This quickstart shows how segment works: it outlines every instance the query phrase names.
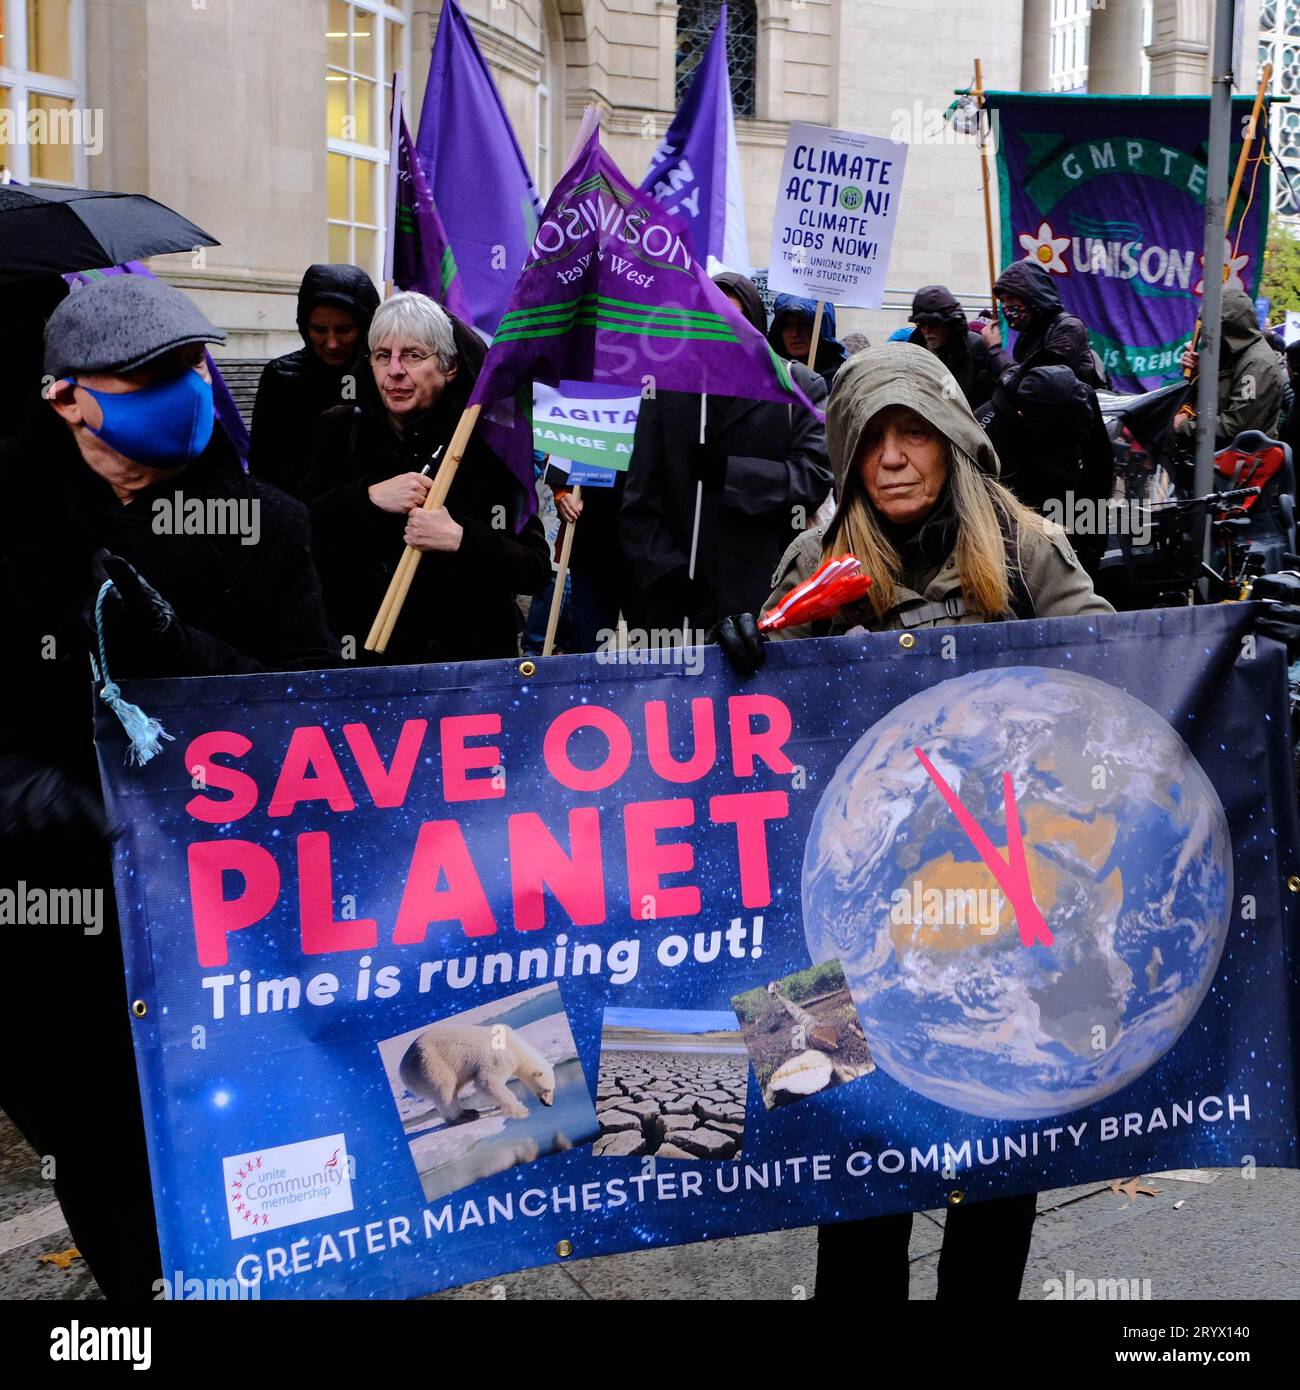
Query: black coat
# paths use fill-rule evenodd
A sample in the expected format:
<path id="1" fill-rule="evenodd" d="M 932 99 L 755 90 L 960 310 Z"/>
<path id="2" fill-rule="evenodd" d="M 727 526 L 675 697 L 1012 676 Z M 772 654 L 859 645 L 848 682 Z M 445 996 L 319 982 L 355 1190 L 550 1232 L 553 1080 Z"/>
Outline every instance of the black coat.
<path id="1" fill-rule="evenodd" d="M 362 374 L 370 374 L 365 358 L 366 335 L 379 300 L 373 283 L 361 268 L 348 265 L 313 265 L 305 274 L 298 293 L 297 325 L 305 347 L 267 362 L 260 379 L 254 406 L 250 436 L 250 471 L 299 498 L 310 462 L 317 420 L 326 409 L 357 401 Z M 361 349 L 356 361 L 338 369 L 324 363 L 310 345 L 306 323 L 313 309 L 325 303 L 352 312 L 361 330 Z"/>
<path id="2" fill-rule="evenodd" d="M 188 660 L 163 670 L 108 636 L 108 660 L 113 678 L 320 667 L 337 664 L 337 646 L 324 626 L 318 581 L 310 558 L 308 517 L 302 505 L 243 473 L 222 431 L 198 461 L 124 505 L 83 461 L 66 427 L 46 406 L 27 432 L 0 447 L 0 637 L 5 655 L 5 679 L 0 700 L 0 882 L 103 893 L 98 934 L 67 927 L 6 928 L 6 968 L 0 990 L 0 1048 L 10 1063 L 0 1068 L 0 1103 L 38 1153 L 54 1158 L 54 1188 L 76 1243 L 108 1297 L 149 1299 L 160 1265 L 110 864 L 111 847 L 73 807 L 101 802 L 92 733 L 91 636 L 85 619 L 98 587 L 91 557 L 103 546 L 126 558 L 171 603 L 190 634 Z M 154 500 L 173 501 L 177 490 L 187 499 L 258 502 L 258 542 L 244 547 L 239 537 L 156 533 Z M 30 811 L 37 806 L 60 806 L 70 823 L 33 828 Z M 112 1198 L 104 1195 L 104 1136 L 112 1137 Z M 163 753 L 180 777 L 184 744 L 168 743 Z M 130 693 L 148 710 L 147 687 Z"/>
<path id="3" fill-rule="evenodd" d="M 758 610 L 770 591 L 772 573 L 786 548 L 824 500 L 832 487 L 823 422 L 804 408 L 774 402 L 708 397 L 705 444 L 700 446 L 700 396 L 665 391 L 641 406 L 620 518 L 620 534 L 633 581 L 645 604 L 645 622 L 652 627 L 680 627 L 685 616 L 695 628 L 706 628 L 730 613 Z M 792 363 L 793 377 L 815 405 L 828 394 L 819 374 Z M 703 487 L 695 582 L 687 582 L 697 492 L 698 481 Z"/>
<path id="4" fill-rule="evenodd" d="M 1001 374 L 1012 363 L 1000 350 L 992 350 L 982 334 L 967 329 L 964 317 L 937 355 L 955 378 L 967 402 L 973 410 L 990 399 Z M 907 341 L 925 347 L 924 336 L 919 327 Z"/>
<path id="5" fill-rule="evenodd" d="M 1086 326 L 1079 318 L 1066 313 L 1048 272 L 1034 262 L 1021 260 L 1010 265 L 994 284 L 995 293 L 1010 292 L 1023 300 L 1033 315 L 1029 324 L 1017 332 L 1013 353 L 1014 362 L 1023 370 L 1056 364 L 1068 366 L 1083 383 L 1096 388 L 1102 384 Z"/>
<path id="6" fill-rule="evenodd" d="M 465 389 L 455 390 L 459 378 L 429 413 L 398 436 L 381 404 L 328 410 L 318 423 L 316 451 L 306 486 L 330 625 L 341 639 L 353 638 L 357 661 L 394 665 L 507 657 L 516 654 L 519 625 L 515 595 L 536 593 L 550 576 L 550 564 L 544 531 L 534 515 L 517 535 L 509 521 L 516 509 L 518 486 L 502 462 L 476 437 L 472 438 L 447 498 L 447 510 L 465 533 L 456 553 L 425 552 L 385 655 L 364 652 L 364 643 L 404 548 L 405 515 L 383 511 L 368 500 L 369 486 L 406 472 L 419 472 L 437 448 L 449 442 L 461 412 Z"/>
<path id="7" fill-rule="evenodd" d="M 88 612 L 98 587 L 91 558 L 103 547 L 124 558 L 170 603 L 190 634 L 190 652 L 183 668 L 158 669 L 149 651 L 108 650 L 113 678 L 309 669 L 338 665 L 338 646 L 326 627 L 318 577 L 311 559 L 309 518 L 302 504 L 244 473 L 225 434 L 218 430 L 202 456 L 170 478 L 136 494 L 130 505 L 121 505 L 110 487 L 86 465 L 65 425 L 52 413 L 0 453 L 0 489 L 7 500 L 0 526 L 0 577 L 4 588 L 3 629 L 9 663 L 0 746 L 87 773 L 95 785 L 89 738 Z M 173 503 L 177 492 L 187 500 L 257 503 L 258 543 L 244 546 L 239 535 L 169 534 L 163 529 L 175 508 L 157 509 L 155 502 Z M 54 659 L 42 655 L 47 637 L 53 643 Z"/>

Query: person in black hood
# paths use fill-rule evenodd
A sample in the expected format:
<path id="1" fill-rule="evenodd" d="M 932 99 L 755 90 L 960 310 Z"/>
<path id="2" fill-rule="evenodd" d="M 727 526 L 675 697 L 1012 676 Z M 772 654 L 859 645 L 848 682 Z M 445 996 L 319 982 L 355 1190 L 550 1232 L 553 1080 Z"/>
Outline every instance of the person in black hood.
<path id="1" fill-rule="evenodd" d="M 776 561 L 828 495 L 832 485 L 822 421 L 806 409 L 777 402 L 708 396 L 702 444 L 700 396 L 662 391 L 641 405 L 619 523 L 623 549 L 649 628 L 710 628 L 721 616 L 762 601 Z M 766 314 L 756 287 L 744 276 L 726 271 L 714 280 L 760 334 L 766 327 Z M 790 365 L 793 377 L 813 405 L 825 399 L 827 389 L 819 374 L 796 362 Z M 693 543 L 696 560 L 694 578 L 689 574 Z M 694 529 L 698 496 L 699 532 Z"/>
<path id="2" fill-rule="evenodd" d="M 975 412 L 1001 463 L 1001 480 L 1026 505 L 1054 520 L 1058 511 L 1068 524 L 1077 511 L 1069 498 L 1100 505 L 1110 498 L 1113 481 L 1113 451 L 1094 389 L 1079 380 L 1069 368 L 1058 364 L 1033 368 L 1015 380 L 1015 373 L 995 388 L 992 399 Z M 1072 542 L 1085 568 L 1094 575 L 1106 538 L 1095 525 L 1088 535 L 1072 535 Z"/>
<path id="3" fill-rule="evenodd" d="M 310 459 L 316 422 L 326 409 L 356 399 L 370 323 L 380 301 L 377 290 L 365 271 L 354 265 L 315 264 L 306 271 L 298 295 L 297 325 L 305 347 L 268 362 L 260 379 L 252 418 L 249 470 L 295 496 L 299 496 Z"/>
<path id="4" fill-rule="evenodd" d="M 959 302 L 949 289 L 940 284 L 920 288 L 915 294 L 909 321 L 918 326 L 909 341 L 935 353 L 953 375 L 972 409 L 976 409 L 990 398 L 1000 375 L 1011 363 L 1000 350 L 991 348 L 983 335 L 968 328 L 966 316 Z"/>
<path id="5" fill-rule="evenodd" d="M 1021 260 L 1008 267 L 994 284 L 994 292 L 1009 324 L 1018 334 L 1013 349 L 1014 362 L 1024 370 L 1056 363 L 1069 367 L 1081 381 L 1095 388 L 1104 384 L 1090 342 L 1087 328 L 1081 320 L 1065 311 L 1049 273 L 1035 261 Z"/>
<path id="6" fill-rule="evenodd" d="M 784 293 L 776 296 L 768 340 L 771 347 L 780 357 L 806 365 L 811 345 L 817 305 L 815 300 Z M 835 306 L 827 302 L 824 306 L 814 369 L 823 378 L 828 392 L 840 367 L 849 356 L 845 348 L 836 338 L 836 323 Z"/>
<path id="7" fill-rule="evenodd" d="M 534 594 L 551 573 L 544 531 L 534 515 L 517 535 L 512 524 L 519 500 L 519 483 L 477 430 L 471 438 L 443 508 L 422 509 L 433 479 L 435 453 L 450 442 L 487 352 L 475 331 L 423 294 L 406 291 L 387 300 L 376 313 L 369 332 L 369 360 L 358 405 L 332 407 L 318 421 L 313 462 L 302 489 L 311 507 L 315 544 L 330 624 L 351 661 L 390 665 L 487 659 L 516 655 L 519 622 L 514 596 Z M 366 652 L 363 646 L 406 542 L 424 553 L 385 654 Z"/>

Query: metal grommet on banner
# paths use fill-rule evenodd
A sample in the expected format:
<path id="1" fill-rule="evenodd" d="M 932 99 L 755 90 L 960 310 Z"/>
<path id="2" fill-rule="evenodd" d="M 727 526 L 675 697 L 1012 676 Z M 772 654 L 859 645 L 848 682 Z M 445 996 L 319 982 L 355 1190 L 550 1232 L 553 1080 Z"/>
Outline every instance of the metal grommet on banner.
<path id="1" fill-rule="evenodd" d="M 1290 875 L 1287 880 L 1287 889 L 1293 893 L 1300 893 L 1300 875 Z"/>
<path id="2" fill-rule="evenodd" d="M 916 639 L 914 635 L 908 631 L 900 635 L 899 642 L 900 647 L 906 649 L 910 649 L 915 645 Z"/>
<path id="3" fill-rule="evenodd" d="M 133 1002 L 131 1007 L 134 1015 L 138 1018 L 142 1018 L 146 1016 L 147 1012 L 147 1006 L 144 1000 L 138 999 Z"/>
<path id="4" fill-rule="evenodd" d="M 519 673 L 525 677 L 532 677 L 536 672 L 536 664 L 530 660 L 525 660 L 520 664 Z"/>
<path id="5" fill-rule="evenodd" d="M 572 1255 L 574 1246 L 571 1241 L 567 1239 L 561 1239 L 556 1246 L 556 1253 L 558 1257 L 562 1259 L 567 1258 Z"/>
<path id="6" fill-rule="evenodd" d="M 947 1199 L 950 1206 L 955 1206 L 960 1205 L 963 1200 L 963 1194 L 961 1190 L 957 1189 L 950 1192 Z"/>

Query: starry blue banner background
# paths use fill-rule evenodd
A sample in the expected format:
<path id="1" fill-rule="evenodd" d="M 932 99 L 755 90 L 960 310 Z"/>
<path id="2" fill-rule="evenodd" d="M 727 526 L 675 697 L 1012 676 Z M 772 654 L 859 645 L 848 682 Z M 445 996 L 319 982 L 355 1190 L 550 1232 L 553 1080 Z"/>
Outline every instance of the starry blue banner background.
<path id="1" fill-rule="evenodd" d="M 121 729 L 101 710 L 97 735 L 110 812 L 125 826 L 114 866 L 131 999 L 148 1005 L 134 1025 L 164 1268 L 202 1279 L 256 1274 L 269 1250 L 300 1242 L 302 1271 L 261 1282 L 259 1297 L 406 1297 L 556 1260 L 558 1242 L 571 1241 L 573 1258 L 943 1205 L 955 1188 L 968 1200 L 1194 1165 L 1296 1165 L 1295 973 L 1287 876 L 1300 871 L 1291 794 L 1283 649 L 1265 641 L 1247 653 L 1248 604 L 921 631 L 909 650 L 895 633 L 769 644 L 766 668 L 742 683 L 711 648 L 702 668 L 604 665 L 594 657 L 548 658 L 527 678 L 516 661 L 142 682 L 124 688 L 176 738 L 147 768 L 126 768 Z M 1234 906 L 1217 972 L 1204 1000 L 1173 1047 L 1123 1089 L 1060 1117 L 990 1120 L 940 1104 L 879 1070 L 792 1106 L 766 1111 L 751 1073 L 739 1163 L 594 1156 L 588 1144 L 488 1177 L 428 1205 L 451 1205 L 451 1228 L 422 1234 L 425 1200 L 375 1043 L 534 986 L 537 982 L 414 989 L 416 962 L 546 946 L 566 927 L 571 941 L 641 940 L 638 974 L 619 986 L 606 973 L 556 977 L 588 1087 L 594 1097 L 604 1008 L 729 1010 L 732 996 L 811 964 L 800 899 L 805 843 L 819 803 L 846 754 L 872 725 L 916 693 L 974 672 L 1022 666 L 1086 675 L 1140 700 L 1181 734 L 1220 797 L 1231 833 Z M 188 845 L 228 834 L 269 848 L 283 872 L 280 902 L 265 920 L 230 936 L 229 972 L 249 969 L 255 979 L 333 971 L 343 984 L 333 1005 L 214 1021 L 196 955 L 186 867 Z M 401 808 L 371 806 L 338 731 L 364 721 L 387 762 L 404 719 L 499 711 L 505 800 L 444 804 L 432 736 Z M 223 1185 L 222 1157 L 339 1133 L 356 1165 L 352 1212 L 231 1239 Z M 549 898 L 545 929 L 524 934 L 512 927 L 505 816 L 535 810 L 564 845 L 570 808 L 595 805 L 600 810 L 608 901 L 605 924 L 574 929 Z M 722 716 L 715 765 L 700 782 L 669 786 L 649 768 L 643 732 L 646 702 L 666 700 L 676 756 L 690 754 L 690 701 L 757 692 L 781 698 L 794 716 L 789 756 L 806 771 L 805 787 L 758 764 L 752 779 L 734 776 Z M 501 930 L 470 940 L 456 924 L 434 924 L 422 945 L 393 946 L 392 930 L 419 824 L 447 817 L 458 819 Z M 714 931 L 756 915 L 740 902 L 735 827 L 709 822 L 709 797 L 768 788 L 789 792 L 789 816 L 766 826 L 772 901 L 763 909 L 762 954 L 662 966 L 654 950 L 664 935 Z M 378 919 L 374 967 L 398 965 L 404 988 L 391 999 L 350 999 L 359 951 L 305 957 L 299 947 L 294 838 L 306 830 L 330 830 L 335 892 L 356 895 L 356 916 Z M 622 835 L 626 803 L 693 796 L 695 824 L 658 837 L 694 843 L 695 869 L 666 881 L 700 885 L 700 915 L 641 922 L 629 901 Z M 556 715 L 581 702 L 606 705 L 627 721 L 635 748 L 627 776 L 594 795 L 565 791 L 542 765 L 542 734 Z M 195 794 L 184 758 L 190 739 L 216 728 L 241 731 L 254 746 L 238 763 L 262 788 L 256 810 L 231 826 L 200 825 L 183 808 Z M 847 1156 L 1058 1130 L 1087 1123 L 1086 1142 L 963 1169 L 954 1179 L 930 1170 L 850 1175 Z M 267 819 L 266 804 L 293 728 L 323 725 L 358 800 L 350 813 L 309 802 L 287 818 Z M 1223 1101 L 1221 1118 L 1100 1142 L 1100 1120 L 1208 1097 Z M 365 1250 L 317 1265 L 320 1236 L 397 1217 L 411 1221 L 412 1242 Z M 488 1200 L 535 1189 L 547 1194 L 545 1214 L 486 1222 Z M 701 1171 L 699 1195 L 662 1197 L 652 1177 L 636 1197 L 635 1176 Z M 795 1170 L 782 1160 L 828 1154 L 826 1178 Z M 570 742 L 575 763 L 598 762 L 604 740 Z M 718 1190 L 718 1173 L 766 1172 L 767 1188 L 740 1181 Z M 1249 1096 L 1250 1117 L 1227 1114 L 1227 1097 Z M 623 1180 L 624 1203 L 613 1204 L 610 1180 Z M 551 1198 L 575 1189 L 574 1211 Z M 1247 894 L 1256 906 L 1248 921 L 1238 908 Z M 1002 805 L 986 822 L 996 840 Z"/>

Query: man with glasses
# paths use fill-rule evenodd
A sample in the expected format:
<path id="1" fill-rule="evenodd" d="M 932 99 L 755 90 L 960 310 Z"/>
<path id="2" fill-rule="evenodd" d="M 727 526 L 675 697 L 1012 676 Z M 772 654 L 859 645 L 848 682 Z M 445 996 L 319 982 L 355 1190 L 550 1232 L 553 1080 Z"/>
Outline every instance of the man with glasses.
<path id="1" fill-rule="evenodd" d="M 327 410 L 318 424 L 314 461 L 305 485 L 330 624 L 342 642 L 344 658 L 391 665 L 515 656 L 520 617 L 514 596 L 533 593 L 544 584 L 551 570 L 544 533 L 535 516 L 517 536 L 512 525 L 517 484 L 498 456 L 477 436 L 471 438 L 444 507 L 422 510 L 436 468 L 434 454 L 449 443 L 486 352 L 481 338 L 425 295 L 412 292 L 394 295 L 377 309 L 369 331 L 369 367 L 358 405 Z M 406 543 L 426 553 L 384 656 L 364 652 L 364 641 Z"/>

